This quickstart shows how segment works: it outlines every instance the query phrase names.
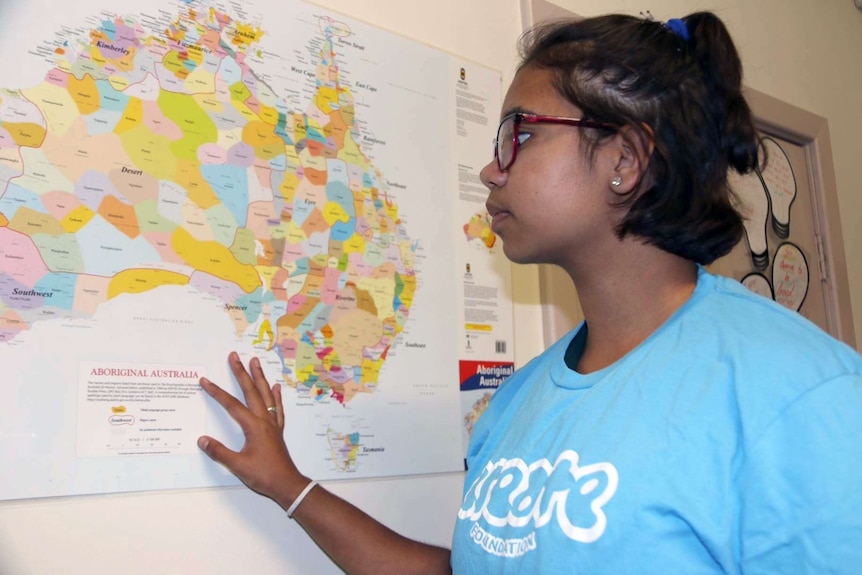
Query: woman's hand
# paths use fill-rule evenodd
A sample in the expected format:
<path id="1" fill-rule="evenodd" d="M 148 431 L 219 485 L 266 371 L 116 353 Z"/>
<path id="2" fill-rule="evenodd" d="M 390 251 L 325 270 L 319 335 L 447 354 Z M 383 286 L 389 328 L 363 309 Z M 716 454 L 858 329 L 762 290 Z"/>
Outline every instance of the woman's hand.
<path id="1" fill-rule="evenodd" d="M 265 377 L 258 358 L 252 358 L 247 372 L 236 352 L 232 352 L 228 358 L 231 369 L 242 390 L 245 405 L 205 377 L 200 380 L 201 387 L 222 406 L 239 425 L 245 435 L 245 443 L 239 452 L 232 451 L 217 440 L 207 436 L 201 436 L 198 440 L 198 445 L 210 458 L 226 467 L 251 489 L 279 503 L 283 508 L 287 508 L 309 481 L 298 470 L 289 454 L 283 438 L 284 414 L 280 385 L 276 384 L 271 387 Z"/>
<path id="2" fill-rule="evenodd" d="M 235 352 L 229 355 L 229 364 L 243 392 L 244 404 L 205 378 L 200 379 L 202 388 L 220 404 L 240 426 L 245 436 L 245 443 L 239 452 L 231 451 L 218 441 L 207 436 L 199 437 L 198 446 L 214 460 L 224 465 L 253 490 L 274 500 L 286 511 L 310 481 L 298 471 L 289 454 L 283 438 L 284 414 L 280 385 L 269 386 L 257 358 L 251 359 L 248 373 Z M 398 573 L 451 574 L 449 550 L 407 539 L 376 521 L 354 506 L 323 489 L 317 488 L 310 491 L 293 516 L 320 547 L 345 573 L 360 574 Z"/>

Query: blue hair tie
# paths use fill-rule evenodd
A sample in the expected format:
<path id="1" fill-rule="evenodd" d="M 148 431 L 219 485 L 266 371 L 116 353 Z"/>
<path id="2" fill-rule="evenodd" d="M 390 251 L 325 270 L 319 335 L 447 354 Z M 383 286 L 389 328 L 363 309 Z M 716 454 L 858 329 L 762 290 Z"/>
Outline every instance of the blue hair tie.
<path id="1" fill-rule="evenodd" d="M 669 19 L 665 24 L 666 28 L 681 38 L 687 43 L 690 39 L 690 35 L 686 23 L 681 19 Z"/>

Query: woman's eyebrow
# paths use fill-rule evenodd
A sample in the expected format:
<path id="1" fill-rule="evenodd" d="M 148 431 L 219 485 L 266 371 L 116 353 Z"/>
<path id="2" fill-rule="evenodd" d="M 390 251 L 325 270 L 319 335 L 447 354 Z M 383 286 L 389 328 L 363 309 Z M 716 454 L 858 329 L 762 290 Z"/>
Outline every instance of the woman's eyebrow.
<path id="1" fill-rule="evenodd" d="M 516 113 L 529 114 L 537 115 L 535 114 L 537 113 L 521 106 L 514 106 L 501 114 L 501 119 Z"/>

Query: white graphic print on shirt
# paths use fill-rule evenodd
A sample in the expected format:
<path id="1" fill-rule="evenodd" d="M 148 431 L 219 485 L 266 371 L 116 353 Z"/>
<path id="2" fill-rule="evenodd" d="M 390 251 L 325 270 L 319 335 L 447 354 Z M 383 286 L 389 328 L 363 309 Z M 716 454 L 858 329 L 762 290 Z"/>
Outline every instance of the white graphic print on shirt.
<path id="1" fill-rule="evenodd" d="M 466 493 L 457 517 L 477 523 L 471 531 L 471 539 L 489 553 L 502 556 L 520 556 L 536 548 L 536 531 L 545 527 L 554 519 L 557 527 L 570 539 L 584 543 L 594 542 L 601 537 L 608 521 L 602 507 L 614 496 L 618 483 L 617 469 L 608 461 L 579 467 L 579 454 L 572 450 L 564 450 L 552 465 L 547 458 L 528 464 L 521 459 L 502 459 L 488 463 Z M 506 539 L 494 535 L 495 531 L 522 535 L 516 538 Z M 531 533 L 519 533 L 519 528 L 530 529 Z"/>

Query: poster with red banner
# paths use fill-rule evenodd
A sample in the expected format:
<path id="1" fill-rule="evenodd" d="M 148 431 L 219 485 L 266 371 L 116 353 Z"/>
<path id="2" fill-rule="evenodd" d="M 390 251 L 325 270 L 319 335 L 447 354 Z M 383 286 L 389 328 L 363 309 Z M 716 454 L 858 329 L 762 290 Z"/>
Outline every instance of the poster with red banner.
<path id="1" fill-rule="evenodd" d="M 497 389 L 514 371 L 514 362 L 508 361 L 485 361 L 461 360 L 459 365 L 462 413 L 462 420 L 464 427 L 464 450 L 465 456 L 474 425 L 486 408 L 492 396 Z"/>

